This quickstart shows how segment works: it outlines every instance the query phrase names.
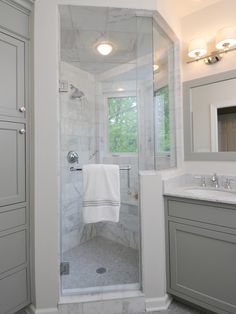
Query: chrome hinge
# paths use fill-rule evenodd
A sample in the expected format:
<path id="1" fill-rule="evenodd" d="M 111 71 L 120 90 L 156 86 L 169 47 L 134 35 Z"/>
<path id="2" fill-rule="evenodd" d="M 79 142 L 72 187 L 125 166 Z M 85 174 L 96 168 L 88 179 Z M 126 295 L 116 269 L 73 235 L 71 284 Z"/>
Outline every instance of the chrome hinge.
<path id="1" fill-rule="evenodd" d="M 60 273 L 61 277 L 63 275 L 69 275 L 70 271 L 70 267 L 69 262 L 61 262 L 60 267 Z"/>

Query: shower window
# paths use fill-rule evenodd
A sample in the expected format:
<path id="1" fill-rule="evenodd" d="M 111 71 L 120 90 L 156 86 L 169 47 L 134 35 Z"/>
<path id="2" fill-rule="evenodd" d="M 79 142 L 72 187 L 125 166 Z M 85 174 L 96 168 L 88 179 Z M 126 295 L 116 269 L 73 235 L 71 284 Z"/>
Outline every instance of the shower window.
<path id="1" fill-rule="evenodd" d="M 137 153 L 137 108 L 136 97 L 132 96 L 125 97 L 108 97 L 108 122 L 107 139 L 108 153 Z"/>

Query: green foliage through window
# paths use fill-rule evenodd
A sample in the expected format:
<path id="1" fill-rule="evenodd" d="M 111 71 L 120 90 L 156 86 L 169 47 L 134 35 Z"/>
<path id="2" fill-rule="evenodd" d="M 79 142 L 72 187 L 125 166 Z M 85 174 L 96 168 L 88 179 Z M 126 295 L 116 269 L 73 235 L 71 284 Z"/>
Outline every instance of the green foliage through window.
<path id="1" fill-rule="evenodd" d="M 169 110 L 169 92 L 168 85 L 157 90 L 154 95 L 155 103 L 155 128 L 156 148 L 156 152 L 162 153 L 163 152 L 169 152 L 170 150 L 170 131 Z"/>
<path id="2" fill-rule="evenodd" d="M 108 149 L 110 153 L 130 153 L 137 152 L 137 110 L 136 97 L 131 96 L 129 97 L 114 97 L 108 98 Z"/>

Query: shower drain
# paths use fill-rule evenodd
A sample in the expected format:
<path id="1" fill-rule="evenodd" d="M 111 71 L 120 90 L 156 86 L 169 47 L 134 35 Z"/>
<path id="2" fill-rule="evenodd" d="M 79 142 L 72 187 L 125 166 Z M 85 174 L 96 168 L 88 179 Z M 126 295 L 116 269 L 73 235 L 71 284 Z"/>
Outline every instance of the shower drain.
<path id="1" fill-rule="evenodd" d="M 98 268 L 96 271 L 96 273 L 101 274 L 107 273 L 106 272 L 106 268 L 102 267 Z"/>

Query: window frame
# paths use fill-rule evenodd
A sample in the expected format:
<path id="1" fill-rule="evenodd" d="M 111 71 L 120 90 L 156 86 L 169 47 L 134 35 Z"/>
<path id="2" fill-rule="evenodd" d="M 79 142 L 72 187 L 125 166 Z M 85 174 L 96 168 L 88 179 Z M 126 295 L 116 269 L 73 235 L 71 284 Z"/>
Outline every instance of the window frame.
<path id="1" fill-rule="evenodd" d="M 104 127 L 104 141 L 105 153 L 105 157 L 134 157 L 138 156 L 138 149 L 139 151 L 138 142 L 138 137 L 137 140 L 137 152 L 110 152 L 108 143 L 109 143 L 108 135 L 109 123 L 109 116 L 108 99 L 111 98 L 121 98 L 132 97 L 136 97 L 136 103 L 137 101 L 137 96 L 136 92 L 132 91 L 124 91 L 122 92 L 117 92 L 107 93 L 104 97 L 104 105 L 105 103 L 104 110 L 104 116 L 105 120 Z M 138 126 L 138 110 L 137 112 L 137 128 Z M 138 104 L 137 107 L 138 109 Z"/>

